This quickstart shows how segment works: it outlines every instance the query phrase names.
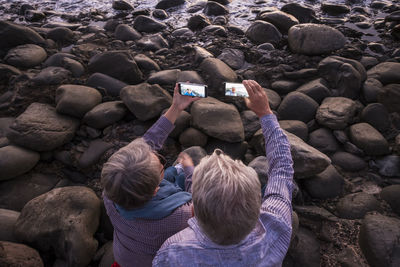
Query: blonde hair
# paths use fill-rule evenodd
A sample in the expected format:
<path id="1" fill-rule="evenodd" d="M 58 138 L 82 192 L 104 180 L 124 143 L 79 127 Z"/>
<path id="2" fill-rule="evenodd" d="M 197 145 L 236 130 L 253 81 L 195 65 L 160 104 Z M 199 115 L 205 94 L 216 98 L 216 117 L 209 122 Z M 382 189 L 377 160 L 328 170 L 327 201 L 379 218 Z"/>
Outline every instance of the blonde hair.
<path id="1" fill-rule="evenodd" d="M 207 236 L 214 242 L 220 245 L 230 245 L 239 243 L 242 240 L 252 231 L 255 226 L 259 216 L 261 204 L 261 191 L 259 179 L 254 169 L 243 164 L 241 161 L 232 159 L 228 156 L 223 154 L 221 150 L 217 149 L 213 154 L 202 159 L 200 163 L 195 169 L 193 176 L 192 190 L 194 211 L 200 226 Z"/>

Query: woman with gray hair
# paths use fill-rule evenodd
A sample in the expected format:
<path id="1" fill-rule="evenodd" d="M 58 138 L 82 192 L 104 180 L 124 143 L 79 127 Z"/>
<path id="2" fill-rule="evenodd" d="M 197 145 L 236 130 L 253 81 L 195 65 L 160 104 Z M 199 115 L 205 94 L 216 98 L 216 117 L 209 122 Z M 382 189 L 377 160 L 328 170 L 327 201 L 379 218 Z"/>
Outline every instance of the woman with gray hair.
<path id="1" fill-rule="evenodd" d="M 281 266 L 289 246 L 292 228 L 291 223 L 292 208 L 291 203 L 293 167 L 289 143 L 269 105 L 267 96 L 263 88 L 255 81 L 243 81 L 250 97 L 245 100 L 247 105 L 259 117 L 265 141 L 267 159 L 269 164 L 268 175 L 268 181 L 263 198 L 261 194 L 260 185 L 256 172 L 251 168 L 246 166 L 240 161 L 234 161 L 217 149 L 211 156 L 204 157 L 193 173 L 192 182 L 193 205 L 195 217 L 188 221 L 189 227 L 171 237 L 164 243 L 153 261 L 153 266 Z"/>
<path id="2" fill-rule="evenodd" d="M 113 266 L 150 266 L 157 251 L 167 238 L 187 227 L 187 220 L 192 217 L 191 194 L 191 183 L 185 183 L 185 192 L 178 186 L 182 181 L 173 180 L 177 178 L 190 179 L 193 172 L 193 163 L 189 155 L 183 154 L 178 158 L 178 167 L 167 168 L 168 174 L 164 175 L 165 159 L 155 151 L 161 148 L 169 134 L 173 130 L 175 121 L 182 111 L 194 101 L 199 99 L 180 95 L 176 84 L 174 91 L 173 101 L 171 106 L 165 114 L 140 138 L 136 139 L 126 146 L 114 153 L 104 165 L 101 174 L 101 182 L 103 189 L 103 198 L 107 213 L 114 227 L 113 252 L 116 261 Z"/>

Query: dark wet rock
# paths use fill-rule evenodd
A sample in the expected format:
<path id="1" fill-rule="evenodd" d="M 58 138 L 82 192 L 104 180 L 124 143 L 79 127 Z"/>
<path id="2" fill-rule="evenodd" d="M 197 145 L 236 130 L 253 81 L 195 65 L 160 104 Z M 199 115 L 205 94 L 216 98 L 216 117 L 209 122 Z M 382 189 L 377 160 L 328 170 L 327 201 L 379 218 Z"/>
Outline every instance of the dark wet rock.
<path id="1" fill-rule="evenodd" d="M 152 18 L 144 15 L 140 15 L 136 17 L 134 21 L 133 26 L 137 31 L 142 32 L 150 33 L 154 32 L 158 32 L 164 30 L 166 27 L 167 26 L 163 23 L 159 22 Z"/>
<path id="2" fill-rule="evenodd" d="M 87 81 L 87 85 L 91 87 L 96 88 L 100 91 L 105 95 L 115 96 L 119 96 L 120 92 L 123 87 L 127 86 L 127 84 L 121 81 L 107 75 L 100 73 L 94 73 L 89 77 Z"/>
<path id="3" fill-rule="evenodd" d="M 152 16 L 154 17 L 161 20 L 165 19 L 169 17 L 167 12 L 165 10 L 161 9 L 155 9 L 154 11 L 153 9 Z"/>
<path id="4" fill-rule="evenodd" d="M 280 120 L 279 123 L 282 129 L 286 130 L 286 131 L 291 133 L 299 137 L 304 141 L 307 141 L 308 137 L 308 129 L 307 125 L 303 122 L 298 120 Z"/>
<path id="5" fill-rule="evenodd" d="M 5 209 L 1 209 L 0 207 L 0 240 L 3 241 L 15 242 L 17 241 L 15 237 L 14 236 L 13 232 L 15 224 L 20 213 L 16 211 Z M 1 262 L 1 250 L 0 248 L 0 264 Z"/>
<path id="6" fill-rule="evenodd" d="M 209 25 L 202 29 L 202 32 L 214 35 L 222 36 L 223 37 L 227 37 L 227 33 L 225 28 L 223 26 L 217 25 Z"/>
<path id="7" fill-rule="evenodd" d="M 278 81 L 274 81 L 271 85 L 271 88 L 279 94 L 284 95 L 292 92 L 295 91 L 298 86 L 299 85 L 297 81 L 283 80 L 276 80 Z"/>
<path id="8" fill-rule="evenodd" d="M 294 25 L 299 24 L 299 21 L 293 15 L 280 11 L 275 11 L 271 12 L 266 12 L 261 14 L 258 18 L 258 19 L 271 23 L 276 27 L 277 27 L 282 34 L 287 34 L 290 28 Z"/>
<path id="9" fill-rule="evenodd" d="M 176 83 L 178 75 L 179 75 L 180 71 L 179 69 L 173 69 L 169 70 L 164 70 L 157 72 L 151 74 L 148 79 L 147 82 L 151 84 L 166 85 L 172 85 Z"/>
<path id="10" fill-rule="evenodd" d="M 134 29 L 128 25 L 124 24 L 121 24 L 117 26 L 114 33 L 116 39 L 123 41 L 130 41 L 130 40 L 134 41 L 139 39 L 143 36 L 141 34 Z"/>
<path id="11" fill-rule="evenodd" d="M 49 66 L 53 66 L 62 67 L 62 64 L 65 58 L 76 60 L 78 59 L 75 55 L 68 53 L 64 53 L 60 52 L 55 54 L 54 54 L 47 58 L 43 65 L 47 67 Z"/>
<path id="12" fill-rule="evenodd" d="M 143 80 L 142 73 L 139 69 L 135 61 L 132 56 L 128 53 L 119 51 L 109 51 L 102 53 L 98 54 L 92 57 L 89 62 L 88 67 L 91 72 L 99 72 L 108 75 L 112 77 L 130 84 L 136 84 Z"/>
<path id="13" fill-rule="evenodd" d="M 189 29 L 193 31 L 201 30 L 202 29 L 207 26 L 211 25 L 211 23 L 209 19 L 205 16 L 202 14 L 197 14 L 195 15 L 190 17 L 187 24 Z"/>
<path id="14" fill-rule="evenodd" d="M 383 199 L 390 205 L 391 209 L 399 215 L 400 215 L 400 185 L 392 185 L 390 186 L 384 187 L 380 193 L 380 197 Z"/>
<path id="15" fill-rule="evenodd" d="M 293 207 L 296 212 L 300 217 L 313 220 L 314 221 L 322 221 L 337 222 L 338 218 L 330 212 L 324 208 L 316 206 L 301 205 L 301 206 L 297 205 Z"/>
<path id="16" fill-rule="evenodd" d="M 103 28 L 105 28 L 103 29 L 110 32 L 114 32 L 116 28 L 120 23 L 120 21 L 116 19 L 110 19 L 108 20 L 107 20 Z"/>
<path id="17" fill-rule="evenodd" d="M 230 67 L 235 70 L 240 69 L 243 65 L 245 62 L 245 58 L 244 54 L 241 50 L 228 48 L 224 48 L 226 49 L 223 49 L 221 54 L 218 57 L 218 59 L 222 60 L 224 62 Z"/>
<path id="18" fill-rule="evenodd" d="M 194 146 L 187 148 L 181 152 L 187 153 L 192 159 L 195 166 L 197 166 L 200 162 L 203 157 L 207 156 L 207 153 L 202 147 L 198 146 Z"/>
<path id="19" fill-rule="evenodd" d="M 243 159 L 246 152 L 248 148 L 248 146 L 247 142 L 228 142 L 213 138 L 210 138 L 205 148 L 208 154 L 212 154 L 215 150 L 216 149 L 221 149 L 227 155 L 234 159 Z"/>
<path id="20" fill-rule="evenodd" d="M 72 43 L 74 40 L 74 35 L 73 31 L 65 27 L 57 27 L 50 30 L 47 35 L 48 38 L 53 40 L 57 43 L 66 44 Z"/>
<path id="21" fill-rule="evenodd" d="M 202 63 L 203 60 L 210 57 L 215 57 L 210 52 L 203 48 L 198 46 L 194 46 L 193 48 L 195 55 L 195 62 L 200 63 Z"/>
<path id="22" fill-rule="evenodd" d="M 130 3 L 124 0 L 114 0 L 112 4 L 112 8 L 116 10 L 133 10 L 134 8 Z"/>
<path id="23" fill-rule="evenodd" d="M 214 58 L 206 58 L 201 62 L 200 68 L 202 72 L 202 76 L 204 80 L 206 80 L 209 87 L 209 95 L 218 95 L 224 93 L 224 87 L 223 82 L 236 82 L 237 76 L 235 72 L 227 65 L 222 61 L 218 59 Z"/>
<path id="24" fill-rule="evenodd" d="M 181 38 L 185 38 L 189 39 L 193 37 L 195 33 L 188 28 L 184 27 L 173 31 L 172 34 L 173 37 Z"/>
<path id="25" fill-rule="evenodd" d="M 378 159 L 374 162 L 374 167 L 378 168 L 379 174 L 390 177 L 400 177 L 400 156 L 394 155 L 388 155 L 388 156 Z"/>
<path id="26" fill-rule="evenodd" d="M 243 29 L 238 26 L 231 25 L 227 25 L 226 28 L 228 31 L 234 34 L 241 36 L 245 35 L 245 33 Z"/>
<path id="27" fill-rule="evenodd" d="M 0 174 L 0 180 L 5 180 L 10 179 L 27 172 L 33 168 L 36 165 L 40 158 L 39 154 L 33 151 L 25 149 L 24 148 L 12 145 L 11 145 L 0 148 L 0 168 L 2 171 Z"/>
<path id="28" fill-rule="evenodd" d="M 310 178 L 304 180 L 304 184 L 305 188 L 310 195 L 314 198 L 323 199 L 333 198 L 338 196 L 341 194 L 344 182 L 344 179 L 339 173 L 333 165 L 330 165 L 322 172 L 318 174 L 314 177 Z"/>
<path id="29" fill-rule="evenodd" d="M 349 131 L 351 140 L 356 146 L 364 151 L 367 155 L 376 156 L 384 155 L 389 153 L 389 147 L 388 143 L 384 137 L 374 128 L 370 124 L 366 123 L 358 123 L 351 126 Z"/>
<path id="30" fill-rule="evenodd" d="M 161 49 L 164 48 L 168 48 L 169 46 L 169 44 L 167 40 L 163 38 L 160 34 L 156 34 L 152 35 L 148 35 L 143 37 L 137 41 L 137 45 L 143 49 L 144 50 L 156 51 Z"/>
<path id="31" fill-rule="evenodd" d="M 331 159 L 333 164 L 338 166 L 342 168 L 342 169 L 346 171 L 355 172 L 360 171 L 364 169 L 368 166 L 366 162 L 361 157 L 345 152 L 339 151 L 332 155 Z"/>
<path id="32" fill-rule="evenodd" d="M 0 63 L 0 84 L 7 84 L 9 80 L 11 77 L 21 75 L 21 72 L 16 68 L 12 66 Z"/>
<path id="33" fill-rule="evenodd" d="M 62 115 L 57 113 L 55 108 L 47 104 L 36 103 L 32 103 L 23 113 L 16 118 L 14 123 L 10 127 L 11 131 L 7 134 L 7 138 L 14 143 L 31 149 L 37 151 L 50 151 L 68 142 L 72 139 L 79 124 L 79 121 L 68 116 Z"/>
<path id="34" fill-rule="evenodd" d="M 7 50 L 11 48 L 19 45 L 28 44 L 45 44 L 45 40 L 35 31 L 25 26 L 15 24 L 10 22 L 4 21 L 0 21 L 0 50 Z"/>
<path id="35" fill-rule="evenodd" d="M 399 219 L 386 216 L 379 214 L 367 214 L 363 219 L 359 234 L 359 245 L 366 259 L 371 266 L 396 266 L 400 261 L 400 254 L 398 253 L 400 249 L 399 241 L 400 237 L 400 221 Z"/>
<path id="36" fill-rule="evenodd" d="M 382 83 L 378 80 L 373 78 L 369 78 L 364 82 L 363 87 L 363 93 L 365 100 L 369 103 L 378 101 L 378 95 L 381 90 L 383 86 Z"/>
<path id="37" fill-rule="evenodd" d="M 282 35 L 274 25 L 268 22 L 260 20 L 256 20 L 246 31 L 246 35 L 252 42 L 256 44 L 269 43 L 276 44 L 280 42 Z"/>
<path id="38" fill-rule="evenodd" d="M 276 110 L 279 106 L 281 102 L 281 98 L 278 93 L 270 89 L 265 89 L 264 87 L 264 90 L 268 96 L 269 104 L 272 110 Z"/>
<path id="39" fill-rule="evenodd" d="M 373 103 L 368 105 L 363 109 L 363 110 L 361 114 L 361 118 L 363 121 L 368 123 L 375 128 L 381 132 L 383 132 L 388 129 L 390 125 L 389 116 L 388 110 L 385 107 L 385 106 L 379 103 Z"/>
<path id="40" fill-rule="evenodd" d="M 7 63 L 16 67 L 28 68 L 36 66 L 43 62 L 46 59 L 47 55 L 46 51 L 42 47 L 32 44 L 27 44 L 25 45 L 21 45 L 14 48 L 9 51 L 4 59 Z"/>
<path id="41" fill-rule="evenodd" d="M 400 134 L 398 134 L 395 139 L 395 142 L 394 147 L 398 154 L 400 154 Z"/>
<path id="42" fill-rule="evenodd" d="M 308 143 L 308 144 L 317 149 L 323 153 L 327 154 L 331 154 L 337 151 L 339 147 L 339 144 L 336 139 L 331 130 L 326 128 L 319 128 L 309 134 Z"/>
<path id="43" fill-rule="evenodd" d="M 179 141 L 182 146 L 187 147 L 195 146 L 199 146 L 204 147 L 207 143 L 208 139 L 207 135 L 206 135 L 200 131 L 194 128 L 188 128 L 182 132 L 179 137 Z"/>
<path id="44" fill-rule="evenodd" d="M 264 156 L 258 156 L 249 163 L 248 166 L 254 169 L 256 172 L 260 181 L 261 187 L 261 188 L 265 186 L 267 184 L 268 180 L 268 174 L 269 164 L 267 158 Z"/>
<path id="45" fill-rule="evenodd" d="M 400 25 L 399 24 L 395 26 L 394 26 L 390 33 L 391 33 L 391 34 L 396 40 L 400 40 Z"/>
<path id="46" fill-rule="evenodd" d="M 306 123 L 313 119 L 318 108 L 318 103 L 308 96 L 304 94 L 297 92 L 292 92 L 287 95 L 282 101 L 278 109 L 279 118 L 283 120 L 298 120 L 302 121 Z"/>
<path id="47" fill-rule="evenodd" d="M 113 147 L 113 144 L 106 142 L 105 142 L 100 139 L 96 139 L 92 141 L 91 141 L 87 150 L 83 153 L 79 159 L 78 163 L 78 167 L 83 169 L 91 166 L 97 163 L 103 154 L 109 149 Z"/>
<path id="48" fill-rule="evenodd" d="M 360 219 L 364 217 L 367 212 L 374 211 L 379 211 L 381 210 L 379 201 L 372 195 L 362 192 L 358 192 L 360 193 L 349 194 L 340 199 L 338 203 L 336 208 L 340 217 L 346 219 Z"/>
<path id="49" fill-rule="evenodd" d="M 400 114 L 400 104 L 399 106 L 400 100 L 400 84 L 390 84 L 385 86 L 384 86 L 382 90 L 379 91 L 378 96 L 378 102 L 382 103 L 388 110 L 390 112 L 396 112 Z"/>
<path id="50" fill-rule="evenodd" d="M 113 265 L 115 260 L 113 252 L 113 242 L 111 241 L 109 241 L 100 249 L 105 251 L 104 252 L 102 255 L 101 260 L 99 264 L 99 267 L 108 267 Z M 97 255 L 98 251 L 96 254 Z"/>
<path id="51" fill-rule="evenodd" d="M 379 80 L 383 85 L 394 83 L 400 83 L 400 75 L 397 73 L 400 73 L 400 63 L 394 62 L 384 62 L 379 64 L 367 71 L 368 78 L 373 78 Z"/>
<path id="52" fill-rule="evenodd" d="M 360 89 L 362 84 L 366 78 L 366 72 L 364 67 L 359 62 L 354 60 L 336 56 L 332 56 L 326 58 L 319 63 L 318 68 L 319 75 L 325 79 L 328 83 L 330 88 L 337 96 L 341 96 L 350 98 L 354 99 L 358 97 Z"/>
<path id="53" fill-rule="evenodd" d="M 286 262 L 289 266 L 296 266 L 295 263 L 299 266 L 319 267 L 321 264 L 321 259 L 320 246 L 319 242 L 317 238 L 313 232 L 303 227 L 299 227 L 297 235 L 294 239 L 287 253 L 287 255 L 284 261 L 284 266 Z"/>
<path id="54" fill-rule="evenodd" d="M 134 59 L 139 67 L 143 72 L 149 72 L 154 70 L 155 71 L 160 71 L 160 68 L 158 64 L 150 58 L 143 54 L 137 54 L 134 58 Z"/>
<path id="55" fill-rule="evenodd" d="M 318 109 L 315 116 L 318 123 L 329 128 L 334 130 L 343 129 L 352 122 L 353 118 L 356 113 L 357 109 L 356 104 L 353 100 L 343 97 L 329 97 L 324 99 L 324 100 Z"/>
<path id="56" fill-rule="evenodd" d="M 238 111 L 235 106 L 224 103 L 216 99 L 208 97 L 208 98 L 199 100 L 193 103 L 191 108 L 192 122 L 193 127 L 197 128 L 209 136 L 214 137 L 227 142 L 242 142 L 244 139 L 244 128 Z"/>
<path id="57" fill-rule="evenodd" d="M 160 0 L 155 7 L 157 9 L 166 9 L 177 6 L 181 5 L 185 3 L 185 0 Z"/>
<path id="58" fill-rule="evenodd" d="M 306 68 L 296 71 L 286 71 L 283 73 L 286 78 L 295 80 L 298 79 L 310 79 L 318 75 L 318 73 L 317 69 L 313 68 Z"/>
<path id="59" fill-rule="evenodd" d="M 108 102 L 105 102 L 98 105 L 85 114 L 85 115 L 82 121 L 91 127 L 99 129 L 102 129 L 122 119 L 126 115 L 127 111 L 126 106 L 120 101 L 112 101 Z"/>
<path id="60" fill-rule="evenodd" d="M 125 87 L 121 90 L 120 96 L 123 102 L 134 115 L 140 120 L 145 121 L 159 116 L 162 110 L 169 107 L 172 102 L 172 97 L 167 91 L 156 84 L 152 85 L 147 83 L 144 83 L 133 86 L 129 86 Z"/>
<path id="61" fill-rule="evenodd" d="M 288 33 L 288 42 L 292 52 L 297 53 L 309 55 L 317 55 L 329 53 L 344 47 L 346 39 L 342 33 L 335 29 L 331 27 L 326 25 L 314 24 L 299 24 L 291 27 Z"/>
<path id="62" fill-rule="evenodd" d="M 364 69 L 369 69 L 373 67 L 379 63 L 379 61 L 374 57 L 364 56 L 360 59 L 360 63 L 366 68 Z"/>
<path id="63" fill-rule="evenodd" d="M 245 134 L 245 139 L 247 140 L 251 138 L 254 134 L 254 133 L 258 131 L 261 127 L 258 116 L 252 111 L 250 110 L 246 110 L 240 113 L 240 114 L 244 128 Z"/>
<path id="64" fill-rule="evenodd" d="M 196 2 L 195 2 L 188 7 L 186 11 L 189 13 L 196 13 L 198 11 L 203 10 L 207 3 L 207 1 L 198 1 Z"/>
<path id="65" fill-rule="evenodd" d="M 207 1 L 207 3 L 203 11 L 206 15 L 211 16 L 225 15 L 229 13 L 229 10 L 224 6 L 217 2 L 213 1 Z"/>
<path id="66" fill-rule="evenodd" d="M 286 4 L 282 6 L 281 10 L 292 15 L 298 19 L 300 23 L 305 23 L 312 22 L 315 18 L 315 13 L 312 7 L 307 6 L 303 5 L 294 2 L 292 3 Z"/>
<path id="67" fill-rule="evenodd" d="M 99 224 L 100 210 L 100 201 L 96 195 L 90 188 L 74 186 L 54 189 L 28 202 L 23 209 L 20 216 L 17 221 L 15 229 L 15 235 L 20 241 L 32 244 L 42 251 L 49 251 L 53 250 L 61 261 L 66 265 L 75 266 L 86 266 L 90 262 L 96 251 L 98 243 L 93 237 Z"/>
<path id="68" fill-rule="evenodd" d="M 63 85 L 57 88 L 55 101 L 57 105 L 56 108 L 57 112 L 79 118 L 81 118 L 90 110 L 101 102 L 102 98 L 101 94 L 95 89 L 90 87 L 78 85 L 74 85 Z"/>
<path id="69" fill-rule="evenodd" d="M 35 10 L 27 10 L 24 15 L 24 16 L 27 21 L 36 22 L 40 21 L 46 18 L 46 17 L 45 13 Z"/>
<path id="70" fill-rule="evenodd" d="M 324 98 L 331 96 L 331 91 L 326 87 L 328 86 L 325 80 L 321 78 L 318 79 L 314 80 L 300 86 L 296 91 L 300 92 L 307 95 L 313 99 L 318 103 L 321 103 Z"/>
<path id="71" fill-rule="evenodd" d="M 170 133 L 170 136 L 176 138 L 187 128 L 190 126 L 191 115 L 187 112 L 183 110 L 175 122 L 175 126 L 174 130 Z"/>
<path id="72" fill-rule="evenodd" d="M 40 73 L 38 73 L 33 79 L 32 77 L 32 82 L 33 82 L 38 85 L 55 85 L 60 84 L 64 81 L 65 81 L 71 76 L 71 72 L 61 67 L 49 67 L 42 69 Z"/>
<path id="73" fill-rule="evenodd" d="M 34 249 L 23 244 L 14 243 L 5 241 L 0 241 L 0 266 L 20 266 L 39 267 L 43 267 L 44 265 L 42 260 L 38 252 Z"/>
<path id="74" fill-rule="evenodd" d="M 205 84 L 204 80 L 202 78 L 197 71 L 182 71 L 178 73 L 178 74 L 176 82 L 187 82 L 201 84 Z"/>
<path id="75" fill-rule="evenodd" d="M 339 4 L 328 3 L 324 2 L 326 3 L 321 3 L 321 10 L 326 13 L 332 15 L 336 15 L 345 14 L 350 12 L 350 8 L 347 5 Z"/>
<path id="76" fill-rule="evenodd" d="M 76 23 L 72 23 L 57 21 L 54 21 L 47 23 L 41 27 L 46 28 L 51 28 L 64 27 L 73 30 L 77 30 L 78 28 L 82 26 L 82 24 Z"/>

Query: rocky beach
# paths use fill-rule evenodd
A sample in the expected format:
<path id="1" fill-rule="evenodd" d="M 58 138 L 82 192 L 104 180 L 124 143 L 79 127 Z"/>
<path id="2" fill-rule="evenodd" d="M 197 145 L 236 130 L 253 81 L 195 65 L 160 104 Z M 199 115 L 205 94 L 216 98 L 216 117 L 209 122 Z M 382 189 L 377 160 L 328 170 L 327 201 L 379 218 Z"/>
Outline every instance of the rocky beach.
<path id="1" fill-rule="evenodd" d="M 218 148 L 255 169 L 262 185 L 268 181 L 264 141 L 257 115 L 247 108 L 242 98 L 224 96 L 224 82 L 239 82 L 245 79 L 257 80 L 266 90 L 271 107 L 289 138 L 294 165 L 293 222 L 292 240 L 283 267 L 306 266 L 400 266 L 400 1 L 372 0 L 325 1 L 225 0 L 166 0 L 28 1 L 0 0 L 0 266 L 111 266 L 113 230 L 106 213 L 101 195 L 100 176 L 103 163 L 116 151 L 144 133 L 171 104 L 175 82 L 189 82 L 209 85 L 209 97 L 195 102 L 177 119 L 176 126 L 161 151 L 171 166 L 181 151 L 186 151 L 197 165 L 201 158 Z"/>

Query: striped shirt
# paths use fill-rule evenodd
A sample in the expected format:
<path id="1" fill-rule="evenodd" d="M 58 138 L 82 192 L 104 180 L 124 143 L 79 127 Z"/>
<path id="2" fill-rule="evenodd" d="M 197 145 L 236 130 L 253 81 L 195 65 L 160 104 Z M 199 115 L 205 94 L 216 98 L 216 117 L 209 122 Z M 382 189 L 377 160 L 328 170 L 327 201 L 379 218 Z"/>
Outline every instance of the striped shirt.
<path id="1" fill-rule="evenodd" d="M 224 246 L 213 243 L 201 229 L 197 220 L 193 218 L 188 221 L 189 227 L 171 237 L 164 243 L 153 261 L 153 266 L 253 266 L 281 266 L 288 249 L 292 232 L 291 219 L 292 212 L 291 197 L 293 186 L 293 162 L 291 157 L 290 146 L 287 137 L 280 127 L 275 115 L 271 114 L 261 118 L 261 124 L 266 146 L 266 156 L 269 163 L 267 188 L 263 197 L 259 220 L 253 230 L 247 237 L 237 244 L 228 246 Z"/>
<path id="2" fill-rule="evenodd" d="M 108 215 L 114 228 L 113 245 L 114 258 L 120 266 L 125 267 L 137 266 L 142 267 L 151 266 L 152 261 L 157 251 L 166 239 L 188 226 L 187 221 L 192 215 L 191 203 L 183 205 L 177 209 L 169 216 L 159 220 L 149 220 L 141 219 L 127 220 L 122 217 L 115 208 L 114 203 L 103 194 L 104 203 Z M 148 144 L 155 150 L 159 150 L 162 146 L 171 131 L 173 130 L 174 126 L 169 120 L 162 116 L 146 133 L 143 137 Z M 190 180 L 194 168 L 183 168 L 187 179 Z M 190 192 L 190 187 L 185 189 Z M 191 186 L 190 182 L 187 186 Z"/>

